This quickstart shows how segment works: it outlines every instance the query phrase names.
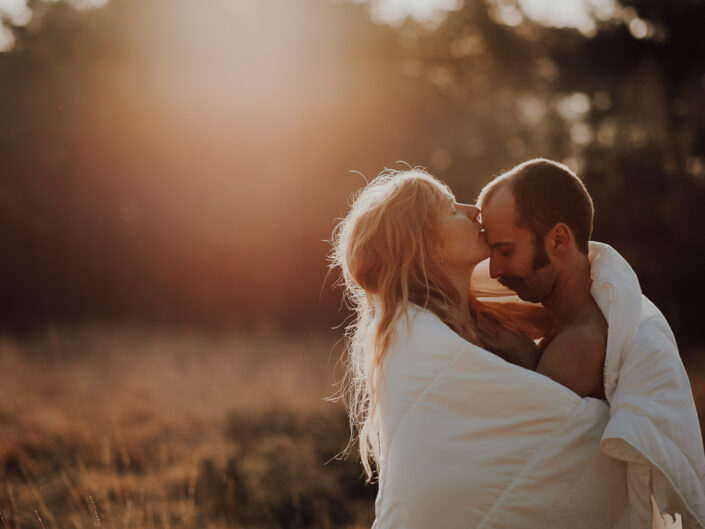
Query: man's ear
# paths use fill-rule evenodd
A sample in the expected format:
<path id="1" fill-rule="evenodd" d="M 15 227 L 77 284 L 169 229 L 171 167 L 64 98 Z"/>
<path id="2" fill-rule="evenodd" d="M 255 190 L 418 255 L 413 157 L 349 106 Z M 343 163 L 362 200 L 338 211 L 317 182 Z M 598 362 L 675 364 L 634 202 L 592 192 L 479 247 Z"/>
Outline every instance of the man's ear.
<path id="1" fill-rule="evenodd" d="M 558 223 L 550 230 L 546 238 L 547 242 L 547 249 L 550 254 L 556 256 L 563 256 L 568 250 L 573 237 L 571 230 L 565 223 Z"/>

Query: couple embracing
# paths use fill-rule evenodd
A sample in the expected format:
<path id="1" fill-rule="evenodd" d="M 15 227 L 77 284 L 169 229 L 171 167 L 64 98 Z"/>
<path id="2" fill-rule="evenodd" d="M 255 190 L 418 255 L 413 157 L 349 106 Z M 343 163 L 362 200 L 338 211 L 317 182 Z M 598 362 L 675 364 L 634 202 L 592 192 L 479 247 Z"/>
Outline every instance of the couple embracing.
<path id="1" fill-rule="evenodd" d="M 348 298 L 357 316 L 348 330 L 349 373 L 344 390 L 367 478 L 379 480 L 375 528 L 443 529 L 458 528 L 644 528 L 664 526 L 659 512 L 679 514 L 683 528 L 705 527 L 705 455 L 691 389 L 670 328 L 660 311 L 642 294 L 636 276 L 626 261 L 610 246 L 591 241 L 593 202 L 579 178 L 563 165 L 542 158 L 523 163 L 486 185 L 476 206 L 458 203 L 449 188 L 423 170 L 384 171 L 360 192 L 334 234 L 333 262 L 342 270 Z"/>

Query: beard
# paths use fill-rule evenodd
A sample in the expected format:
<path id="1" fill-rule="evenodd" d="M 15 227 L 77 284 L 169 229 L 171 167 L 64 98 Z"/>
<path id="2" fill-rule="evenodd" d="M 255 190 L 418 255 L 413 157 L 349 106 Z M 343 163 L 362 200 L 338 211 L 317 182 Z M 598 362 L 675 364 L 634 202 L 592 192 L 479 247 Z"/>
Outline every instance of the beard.
<path id="1" fill-rule="evenodd" d="M 535 303 L 540 303 L 544 301 L 551 289 L 546 287 L 541 281 L 537 281 L 532 275 L 525 278 L 517 276 L 507 276 L 499 279 L 499 282 L 516 293 L 518 297 L 524 301 Z"/>
<path id="2" fill-rule="evenodd" d="M 534 246 L 534 253 L 532 261 L 533 272 L 525 277 L 514 275 L 509 275 L 503 276 L 498 279 L 500 283 L 515 292 L 522 300 L 532 302 L 541 302 L 545 297 L 542 292 L 536 292 L 537 288 L 535 273 L 546 267 L 551 263 L 550 259 L 542 242 L 543 237 L 535 237 Z"/>
<path id="3" fill-rule="evenodd" d="M 513 275 L 503 276 L 498 279 L 501 284 L 515 292 L 519 292 L 526 283 L 527 278 L 523 278 L 519 276 Z"/>
<path id="4" fill-rule="evenodd" d="M 546 251 L 545 246 L 543 242 L 544 237 L 535 236 L 534 241 L 534 254 L 532 264 L 534 273 L 535 272 L 546 266 L 550 263 L 550 259 Z"/>

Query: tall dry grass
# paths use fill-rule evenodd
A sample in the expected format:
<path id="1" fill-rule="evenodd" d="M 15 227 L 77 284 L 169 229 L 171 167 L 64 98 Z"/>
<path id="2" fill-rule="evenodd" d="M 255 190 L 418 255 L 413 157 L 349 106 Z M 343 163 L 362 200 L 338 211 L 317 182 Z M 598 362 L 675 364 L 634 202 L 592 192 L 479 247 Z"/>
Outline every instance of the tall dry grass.
<path id="1" fill-rule="evenodd" d="M 334 393 L 334 367 L 340 350 L 331 351 L 333 337 L 289 337 L 270 332 L 243 336 L 97 327 L 68 330 L 53 329 L 22 342 L 3 337 L 0 345 L 0 528 L 106 528 L 141 527 L 170 529 L 196 527 L 370 527 L 375 489 L 362 483 L 359 462 L 331 460 L 347 443 L 348 426 L 341 408 L 322 399 Z"/>
<path id="2" fill-rule="evenodd" d="M 79 529 L 251 527 L 255 528 L 370 527 L 376 487 L 363 485 L 361 467 L 354 458 L 344 462 L 332 459 L 346 444 L 349 432 L 342 408 L 322 399 L 334 393 L 335 365 L 341 348 L 332 348 L 336 335 L 292 337 L 266 331 L 249 335 L 210 334 L 111 327 L 49 330 L 22 341 L 0 336 L 0 529 Z M 686 362 L 701 421 L 705 425 L 705 352 L 691 351 Z"/>

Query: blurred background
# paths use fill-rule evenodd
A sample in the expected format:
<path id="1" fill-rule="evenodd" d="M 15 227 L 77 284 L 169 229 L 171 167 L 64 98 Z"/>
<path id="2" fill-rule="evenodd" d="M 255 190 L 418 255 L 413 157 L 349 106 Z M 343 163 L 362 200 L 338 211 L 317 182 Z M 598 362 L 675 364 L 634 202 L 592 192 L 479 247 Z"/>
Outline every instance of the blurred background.
<path id="1" fill-rule="evenodd" d="M 699 301 L 705 297 L 705 47 L 705 5 L 693 0 L 61 0 L 0 0 L 0 484 L 0 527 L 174 526 L 179 527 L 369 527 L 375 489 L 362 484 L 360 463 L 331 461 L 347 442 L 348 431 L 340 407 L 321 400 L 335 391 L 344 309 L 325 260 L 335 219 L 345 215 L 351 194 L 386 167 L 422 166 L 451 185 L 460 201 L 471 202 L 489 179 L 531 157 L 542 156 L 566 163 L 582 177 L 597 206 L 594 239 L 612 244 L 634 266 L 645 292 L 664 312 L 676 334 L 698 404 L 705 402 L 702 316 Z"/>

